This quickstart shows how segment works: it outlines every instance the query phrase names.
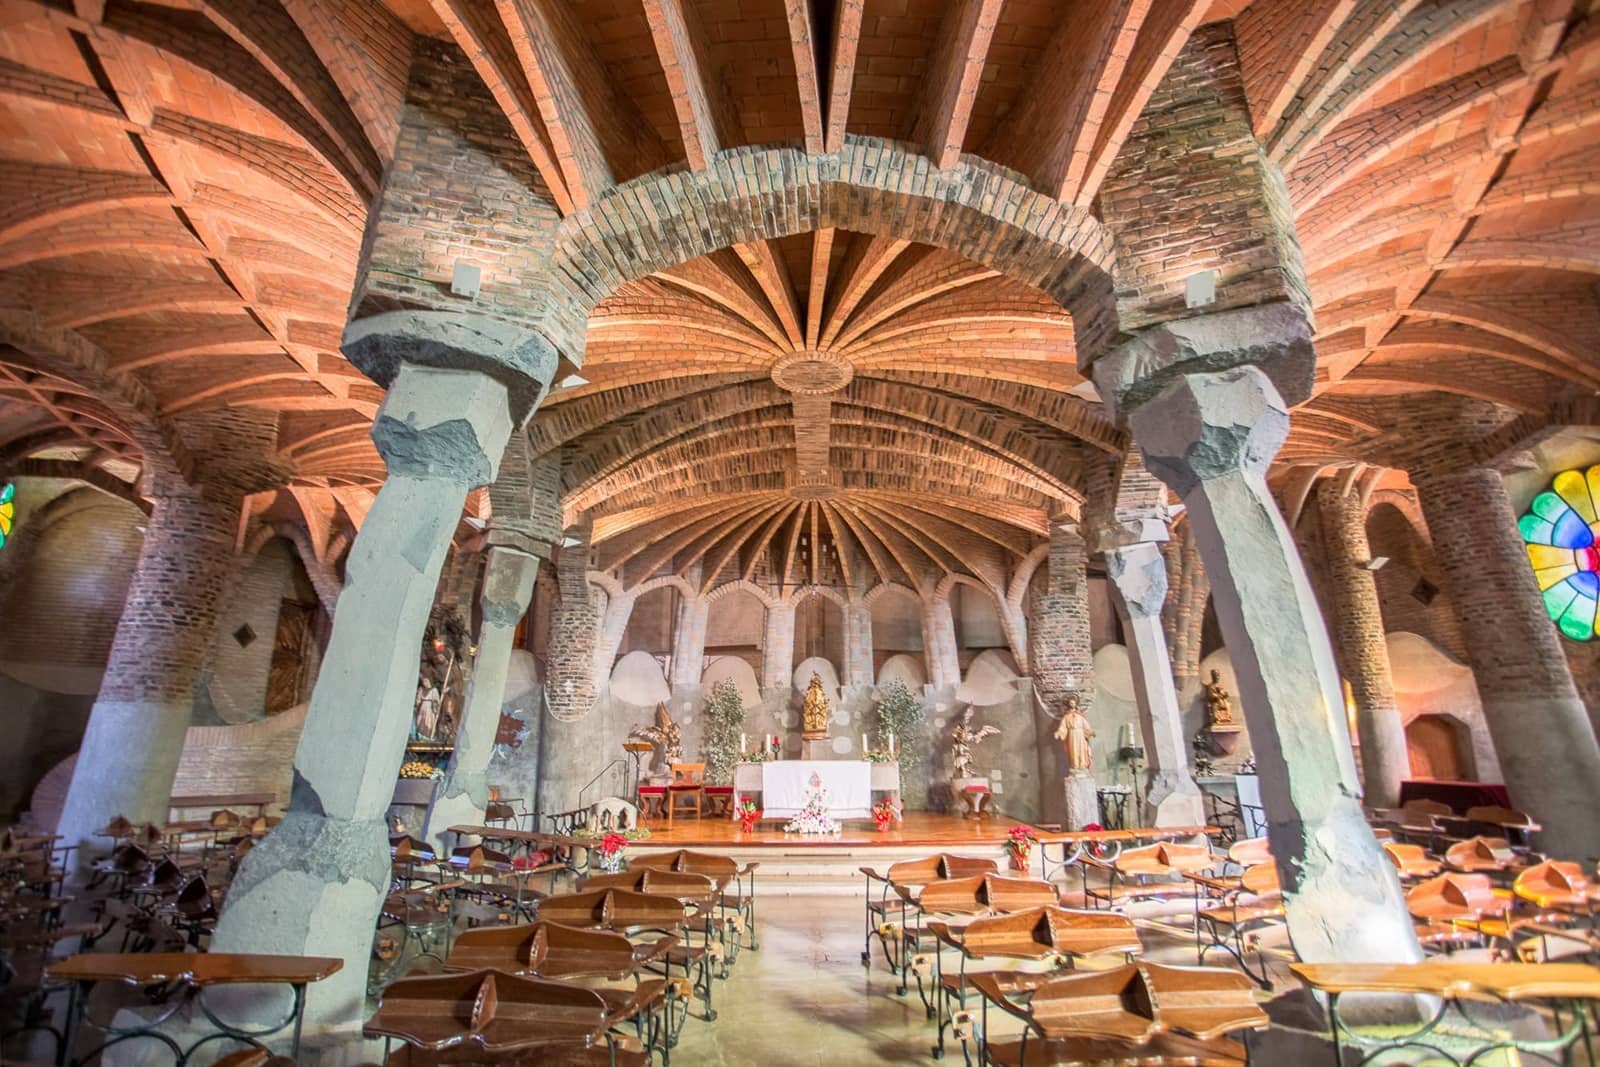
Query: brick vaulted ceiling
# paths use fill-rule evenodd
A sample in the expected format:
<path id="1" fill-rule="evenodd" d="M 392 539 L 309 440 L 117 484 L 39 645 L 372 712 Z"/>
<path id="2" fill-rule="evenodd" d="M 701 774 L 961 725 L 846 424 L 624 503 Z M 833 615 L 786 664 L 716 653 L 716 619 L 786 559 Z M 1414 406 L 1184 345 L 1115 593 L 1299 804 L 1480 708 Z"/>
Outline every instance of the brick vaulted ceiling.
<path id="1" fill-rule="evenodd" d="M 270 415 L 302 511 L 359 513 L 383 470 L 365 435 L 381 394 L 337 353 L 367 213 L 395 147 L 401 97 L 418 35 L 454 43 L 487 86 L 563 215 L 582 211 L 613 186 L 661 169 L 700 171 L 722 150 L 780 143 L 831 153 L 852 135 L 898 140 L 944 167 L 967 155 L 989 161 L 1046 195 L 1089 210 L 1135 122 L 1184 121 L 1144 111 L 1157 84 L 1199 25 L 1230 19 L 1254 132 L 1287 181 L 1316 308 L 1319 382 L 1279 460 L 1283 468 L 1358 460 L 1397 397 L 1457 392 L 1533 415 L 1600 388 L 1600 148 L 1600 25 L 1583 0 L 384 0 L 0 0 L 0 470 L 70 473 L 126 487 L 142 467 L 183 466 L 185 418 L 220 408 Z M 726 249 L 625 285 L 594 309 L 581 380 L 553 393 L 528 429 L 537 454 L 562 447 L 567 514 L 592 513 L 603 566 L 701 568 L 706 576 L 795 580 L 824 563 L 916 585 L 950 572 L 998 584 L 1038 547 L 1048 516 L 1076 508 L 1096 457 L 1126 446 L 1075 369 L 1072 319 L 1042 292 L 935 247 L 827 228 Z"/>

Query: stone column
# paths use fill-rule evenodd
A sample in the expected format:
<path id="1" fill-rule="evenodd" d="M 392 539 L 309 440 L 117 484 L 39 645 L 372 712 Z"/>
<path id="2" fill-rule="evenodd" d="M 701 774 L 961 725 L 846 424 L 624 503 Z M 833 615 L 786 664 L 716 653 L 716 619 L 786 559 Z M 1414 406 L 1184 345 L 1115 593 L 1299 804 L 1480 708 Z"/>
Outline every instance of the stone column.
<path id="1" fill-rule="evenodd" d="M 681 691 L 699 687 L 703 672 L 709 605 L 704 596 L 697 595 L 692 597 L 682 596 L 679 600 L 674 637 L 673 653 L 669 683 L 675 695 Z"/>
<path id="2" fill-rule="evenodd" d="M 1390 808 L 1398 806 L 1401 781 L 1409 775 L 1409 759 L 1404 729 L 1395 695 L 1375 576 L 1366 566 L 1371 560 L 1361 493 L 1347 490 L 1331 477 L 1318 488 L 1318 506 L 1326 540 L 1327 580 L 1332 612 L 1332 631 L 1338 661 L 1354 695 L 1366 802 L 1371 807 Z"/>
<path id="3" fill-rule="evenodd" d="M 445 777 L 436 790 L 424 824 L 425 838 L 443 850 L 449 825 L 482 823 L 488 799 L 487 772 L 499 724 L 507 674 L 516 628 L 528 608 L 539 559 L 515 549 L 494 546 L 487 554 L 480 602 L 482 617 L 477 640 L 477 653 L 452 756 Z"/>
<path id="4" fill-rule="evenodd" d="M 57 831 L 67 844 L 79 845 L 78 862 L 93 859 L 93 849 L 107 845 L 93 833 L 119 814 L 135 822 L 166 823 L 171 789 L 193 710 L 196 685 L 214 633 L 220 603 L 230 575 L 239 505 L 211 500 L 192 487 L 183 486 L 155 499 L 97 698 L 93 706 Z"/>
<path id="5" fill-rule="evenodd" d="M 859 600 L 850 600 L 844 608 L 845 637 L 842 688 L 869 688 L 874 684 L 872 623 L 870 607 Z"/>
<path id="6" fill-rule="evenodd" d="M 1119 527 L 1102 535 L 1103 551 L 1115 605 L 1124 629 L 1148 762 L 1146 800 L 1155 826 L 1192 826 L 1205 824 L 1204 800 L 1189 768 L 1187 743 L 1160 615 L 1168 592 L 1165 567 L 1158 540 L 1118 540 L 1158 533 L 1165 539 L 1165 524 L 1157 519 L 1142 524 L 1156 529 L 1132 531 Z"/>
<path id="7" fill-rule="evenodd" d="M 1365 820 L 1331 647 L 1300 558 L 1266 484 L 1265 472 L 1289 431 L 1288 404 L 1308 396 L 1316 359 L 1304 314 L 1289 304 L 1274 304 L 1171 322 L 1148 329 L 1094 363 L 1095 381 L 1116 412 L 1127 417 L 1149 469 L 1176 492 L 1185 505 L 1211 583 L 1219 621 L 1232 656 L 1257 763 L 1273 849 L 1284 889 L 1289 934 L 1300 958 L 1313 962 L 1414 961 L 1421 956 L 1395 871 L 1380 850 Z"/>
<path id="8" fill-rule="evenodd" d="M 1442 473 L 1419 471 L 1412 474 L 1444 582 L 1459 618 L 1487 723 L 1512 802 L 1542 824 L 1540 847 L 1555 857 L 1587 863 L 1600 853 L 1600 822 L 1594 818 L 1594 791 L 1600 780 L 1600 750 L 1570 672 L 1557 629 L 1548 616 L 1516 524 L 1517 519 L 1501 476 L 1491 468 L 1465 467 Z"/>
<path id="9" fill-rule="evenodd" d="M 923 603 L 922 624 L 930 683 L 936 688 L 957 688 L 960 684 L 960 665 L 952 611 L 949 598 L 930 594 Z"/>
<path id="10" fill-rule="evenodd" d="M 609 678 L 617 659 L 618 650 L 626 632 L 637 597 L 635 592 L 630 591 L 609 596 L 595 649 L 594 667 L 596 679 Z"/>
<path id="11" fill-rule="evenodd" d="M 767 609 L 764 632 L 761 682 L 766 698 L 776 693 L 786 697 L 791 687 L 794 663 L 795 605 L 792 600 L 785 599 L 777 602 Z"/>
<path id="12" fill-rule="evenodd" d="M 484 318 L 395 312 L 357 321 L 345 331 L 345 353 L 388 389 L 371 433 L 389 473 L 351 548 L 333 630 L 297 750 L 291 806 L 281 825 L 248 855 L 235 878 L 211 947 L 216 951 L 342 956 L 343 970 L 309 989 L 307 1015 L 313 1029 L 358 1026 L 363 1013 L 367 967 L 376 918 L 389 884 L 386 814 L 412 720 L 421 638 L 467 492 L 492 481 L 511 432 L 536 405 L 556 366 L 556 354 L 542 338 Z M 416 365 L 423 361 L 472 369 L 446 369 Z"/>
<path id="13" fill-rule="evenodd" d="M 1081 711 L 1091 715 L 1094 687 L 1086 566 L 1088 554 L 1086 541 L 1075 519 L 1053 519 L 1050 524 L 1050 548 L 1045 591 L 1034 596 L 1028 628 L 1032 674 L 1039 703 L 1035 715 L 1043 821 L 1060 823 L 1065 817 L 1064 797 L 1060 785 L 1068 772 L 1061 744 L 1052 738 L 1067 697 L 1076 695 Z"/>

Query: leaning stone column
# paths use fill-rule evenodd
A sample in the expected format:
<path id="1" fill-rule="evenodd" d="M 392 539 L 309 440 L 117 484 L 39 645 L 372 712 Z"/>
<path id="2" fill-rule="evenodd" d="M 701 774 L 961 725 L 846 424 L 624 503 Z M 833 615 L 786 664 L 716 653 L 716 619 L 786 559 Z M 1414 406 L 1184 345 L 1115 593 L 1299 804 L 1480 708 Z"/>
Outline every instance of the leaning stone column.
<path id="1" fill-rule="evenodd" d="M 1371 807 L 1388 808 L 1398 806 L 1401 781 L 1409 774 L 1409 758 L 1403 724 L 1395 696 L 1384 627 L 1374 574 L 1364 566 L 1372 559 L 1360 493 L 1343 490 L 1335 479 L 1326 479 L 1318 489 L 1318 504 L 1327 544 L 1327 570 L 1336 654 L 1354 696 L 1366 802 Z"/>
<path id="2" fill-rule="evenodd" d="M 845 626 L 843 688 L 867 688 L 874 685 L 872 624 L 870 608 L 860 600 L 849 600 L 843 611 Z"/>
<path id="3" fill-rule="evenodd" d="M 247 857 L 235 878 L 211 947 L 216 951 L 342 956 L 343 971 L 309 989 L 307 1016 L 315 1029 L 357 1026 L 363 1015 L 367 966 L 379 908 L 388 888 L 390 866 L 385 819 L 413 713 L 420 644 L 444 562 L 468 490 L 492 482 L 510 434 L 537 403 L 556 366 L 556 354 L 541 337 L 475 316 L 395 312 L 357 321 L 345 331 L 345 353 L 389 390 L 371 432 L 389 473 L 349 552 L 345 587 L 338 602 L 333 630 L 295 757 L 292 800 L 283 822 Z M 423 362 L 469 369 L 438 369 Z"/>
<path id="4" fill-rule="evenodd" d="M 786 698 L 791 687 L 794 663 L 795 605 L 792 600 L 786 599 L 777 602 L 767 609 L 763 647 L 762 685 L 765 698 L 776 693 Z"/>
<path id="5" fill-rule="evenodd" d="M 155 499 L 101 685 L 91 713 L 57 830 L 65 844 L 80 846 L 79 863 L 93 859 L 92 849 L 107 842 L 93 833 L 120 814 L 135 822 L 166 823 L 171 789 L 193 710 L 195 687 L 213 637 L 224 586 L 228 583 L 239 505 L 210 500 L 193 487 L 181 486 Z"/>
<path id="6" fill-rule="evenodd" d="M 960 684 L 960 666 L 952 610 L 948 596 L 935 596 L 925 600 L 922 614 L 925 652 L 928 665 L 930 683 L 936 688 L 957 688 Z"/>
<path id="7" fill-rule="evenodd" d="M 1158 540 L 1149 538 L 1152 533 L 1166 539 L 1165 522 L 1152 518 L 1139 525 L 1154 528 L 1133 530 L 1119 525 L 1101 533 L 1102 549 L 1113 591 L 1113 599 L 1124 629 L 1148 761 L 1146 805 L 1152 810 L 1154 826 L 1197 826 L 1206 823 L 1203 797 L 1189 770 L 1187 743 L 1170 664 L 1161 615 L 1167 592 L 1166 571 Z"/>
<path id="8" fill-rule="evenodd" d="M 446 845 L 446 832 L 451 825 L 482 823 L 488 800 L 487 772 L 498 728 L 515 632 L 530 602 L 539 559 L 515 549 L 499 546 L 491 548 L 486 560 L 480 604 L 482 615 L 473 670 L 452 757 L 427 813 L 424 836 L 441 851 Z"/>
<path id="9" fill-rule="evenodd" d="M 1555 857 L 1587 863 L 1600 853 L 1600 821 L 1594 817 L 1594 791 L 1600 780 L 1600 748 L 1573 680 L 1556 628 L 1549 618 L 1516 525 L 1517 519 L 1501 476 L 1491 468 L 1465 467 L 1442 473 L 1419 471 L 1412 474 L 1444 581 L 1459 618 L 1484 711 L 1511 801 L 1544 826 L 1539 839 L 1542 849 Z"/>
<path id="10" fill-rule="evenodd" d="M 1147 330 L 1095 362 L 1094 376 L 1101 393 L 1128 419 L 1149 469 L 1177 493 L 1185 504 L 1212 587 L 1219 621 L 1232 658 L 1259 770 L 1269 832 L 1284 891 L 1289 932 L 1296 952 L 1308 962 L 1415 961 L 1421 956 L 1396 874 L 1365 823 L 1331 647 L 1305 571 L 1265 481 L 1266 470 L 1287 435 L 1290 420 L 1282 389 L 1293 402 L 1309 394 L 1315 359 L 1305 315 L 1289 304 L 1274 304 L 1171 322 Z"/>
<path id="11" fill-rule="evenodd" d="M 709 604 L 702 596 L 680 597 L 676 619 L 670 684 L 675 696 L 684 691 L 698 688 L 703 672 Z"/>
<path id="12" fill-rule="evenodd" d="M 1090 716 L 1095 688 L 1089 617 L 1087 568 L 1088 546 L 1075 518 L 1055 518 L 1050 521 L 1046 589 L 1033 597 L 1028 626 L 1032 674 L 1039 703 L 1035 715 L 1043 822 L 1061 823 L 1066 817 L 1062 785 L 1068 770 L 1061 744 L 1052 738 L 1068 696 L 1077 696 L 1080 710 Z"/>

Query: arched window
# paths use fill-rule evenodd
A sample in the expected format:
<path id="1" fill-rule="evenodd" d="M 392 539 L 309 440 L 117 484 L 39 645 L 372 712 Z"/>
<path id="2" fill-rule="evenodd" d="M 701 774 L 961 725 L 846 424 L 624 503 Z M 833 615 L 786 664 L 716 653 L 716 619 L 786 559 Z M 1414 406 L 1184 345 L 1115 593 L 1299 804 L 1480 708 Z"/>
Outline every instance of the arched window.
<path id="1" fill-rule="evenodd" d="M 1550 489 L 1537 495 L 1518 523 L 1550 617 L 1565 636 L 1576 641 L 1594 640 L 1597 607 L 1600 603 L 1600 551 L 1596 545 L 1595 531 L 1600 522 L 1600 464 L 1584 470 L 1566 470 L 1555 476 Z"/>
<path id="2" fill-rule="evenodd" d="M 13 528 L 15 508 L 14 500 L 15 492 L 14 484 L 8 482 L 0 491 L 0 548 L 3 548 L 10 535 Z"/>

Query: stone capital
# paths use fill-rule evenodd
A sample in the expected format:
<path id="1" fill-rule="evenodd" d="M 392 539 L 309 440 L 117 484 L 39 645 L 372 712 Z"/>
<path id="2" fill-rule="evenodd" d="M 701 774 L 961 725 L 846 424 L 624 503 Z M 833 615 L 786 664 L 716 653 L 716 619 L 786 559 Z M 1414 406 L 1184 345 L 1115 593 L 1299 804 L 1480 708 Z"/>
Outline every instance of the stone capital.
<path id="1" fill-rule="evenodd" d="M 408 363 L 398 370 L 375 420 L 371 435 L 391 474 L 452 481 L 469 486 L 485 485 L 494 480 L 506 441 L 513 429 L 504 384 L 477 371 L 437 369 Z"/>
<path id="2" fill-rule="evenodd" d="M 1170 379 L 1163 389 L 1134 410 L 1130 419 L 1149 469 L 1183 498 L 1199 483 L 1237 473 L 1263 476 L 1289 432 L 1289 409 L 1268 375 L 1256 366 L 1243 366 L 1221 371 L 1187 374 Z"/>
<path id="3" fill-rule="evenodd" d="M 391 389 L 405 366 L 477 372 L 498 381 L 506 391 L 514 424 L 523 426 L 542 400 L 557 370 L 560 352 L 542 335 L 496 318 L 468 312 L 407 310 L 370 315 L 351 322 L 344 331 L 340 349 L 351 363 L 379 384 Z"/>
<path id="4" fill-rule="evenodd" d="M 1145 543 L 1160 543 L 1169 540 L 1171 509 L 1163 504 L 1150 507 L 1118 509 L 1095 524 L 1093 531 L 1094 550 L 1101 553 Z"/>
<path id="5" fill-rule="evenodd" d="M 1113 547 L 1104 551 L 1107 574 L 1131 614 L 1137 616 L 1159 618 L 1166 599 L 1168 587 L 1165 562 L 1157 543 L 1143 542 Z"/>
<path id="6" fill-rule="evenodd" d="M 485 565 L 480 601 L 485 625 L 514 628 L 527 609 L 538 570 L 538 559 L 532 555 L 498 545 L 490 550 Z"/>
<path id="7" fill-rule="evenodd" d="M 1285 301 L 1171 321 L 1146 329 L 1097 360 L 1092 367 L 1095 384 L 1114 419 L 1129 418 L 1139 407 L 1164 391 L 1171 381 L 1192 375 L 1252 366 L 1262 369 L 1279 395 L 1292 405 L 1309 398 L 1315 372 L 1315 356 L 1310 325 L 1303 309 Z"/>

